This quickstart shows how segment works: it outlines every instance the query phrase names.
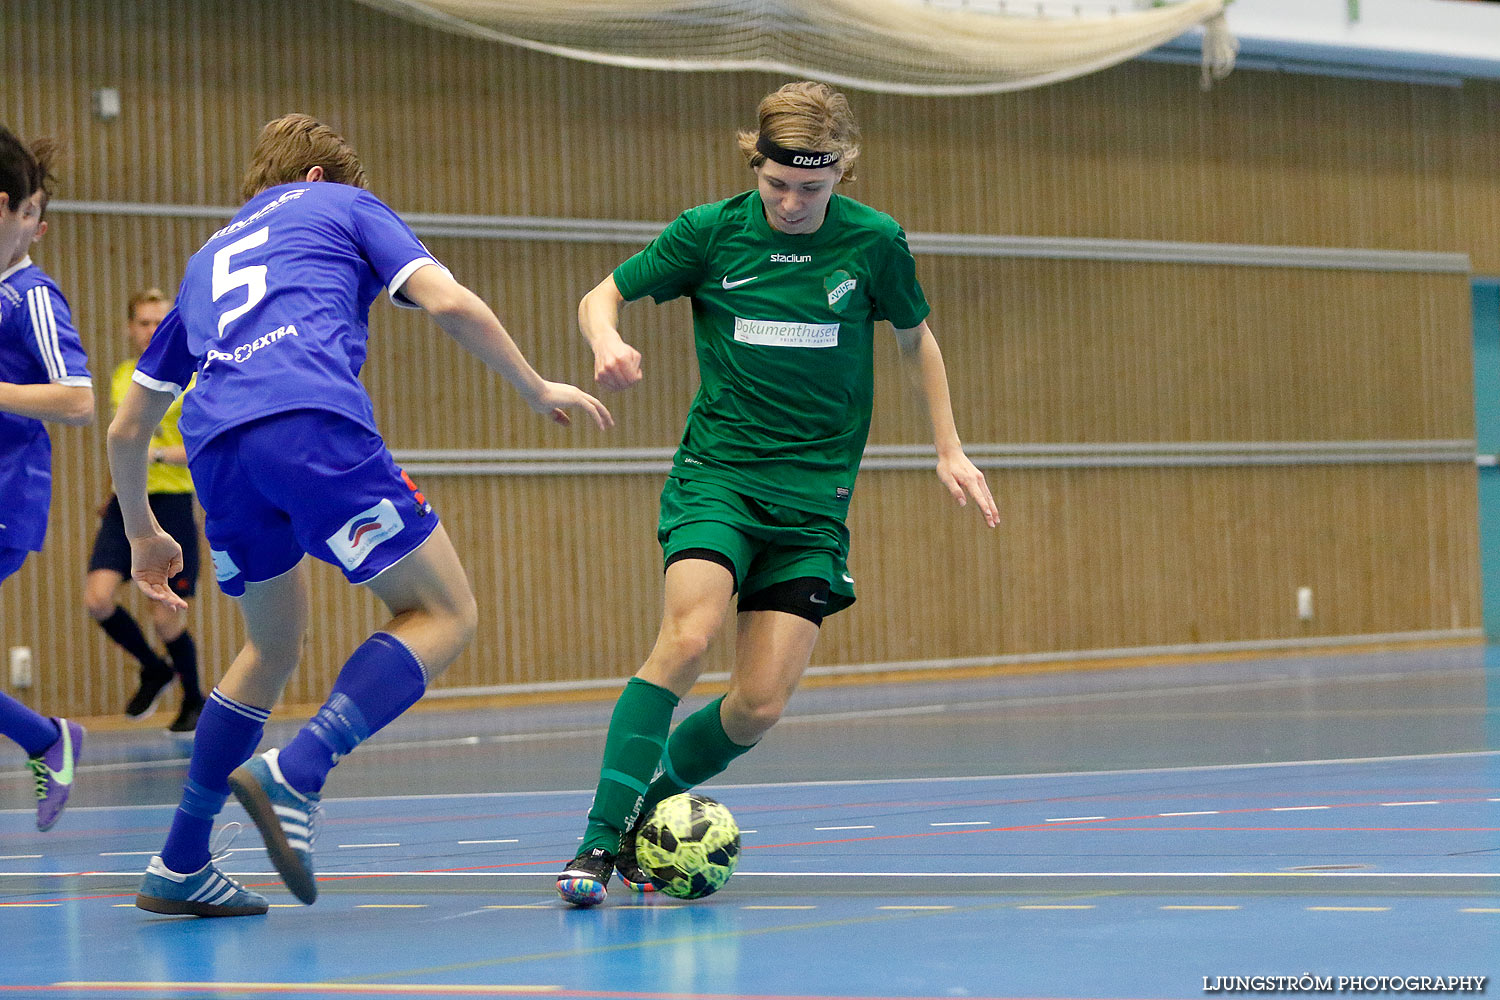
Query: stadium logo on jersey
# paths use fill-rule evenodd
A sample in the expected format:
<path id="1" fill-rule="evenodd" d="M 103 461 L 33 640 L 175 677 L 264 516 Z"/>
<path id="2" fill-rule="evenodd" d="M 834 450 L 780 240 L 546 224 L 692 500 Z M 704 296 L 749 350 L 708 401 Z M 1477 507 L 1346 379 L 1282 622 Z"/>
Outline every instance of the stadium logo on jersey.
<path id="1" fill-rule="evenodd" d="M 233 352 L 225 352 L 210 348 L 205 355 L 205 367 L 214 361 L 232 361 L 236 363 L 244 363 L 255 353 L 263 348 L 270 346 L 289 336 L 298 336 L 298 332 L 293 324 L 288 324 L 235 348 Z"/>
<path id="2" fill-rule="evenodd" d="M 326 539 L 328 546 L 346 569 L 352 571 L 362 564 L 373 549 L 382 542 L 400 533 L 405 524 L 390 499 L 382 499 L 379 503 L 353 516 L 337 531 Z"/>
<path id="3" fill-rule="evenodd" d="M 792 254 L 774 253 L 769 258 L 770 262 L 785 263 L 808 263 L 812 261 L 811 255 L 799 254 Z"/>
<path id="4" fill-rule="evenodd" d="M 837 347 L 838 341 L 839 323 L 823 324 L 754 320 L 735 317 L 734 339 L 739 342 L 756 345 L 801 348 L 822 348 Z"/>
<path id="5" fill-rule="evenodd" d="M 837 309 L 841 301 L 856 288 L 857 282 L 848 272 L 841 269 L 834 272 L 825 279 L 825 289 L 827 293 L 827 300 L 830 309 Z"/>

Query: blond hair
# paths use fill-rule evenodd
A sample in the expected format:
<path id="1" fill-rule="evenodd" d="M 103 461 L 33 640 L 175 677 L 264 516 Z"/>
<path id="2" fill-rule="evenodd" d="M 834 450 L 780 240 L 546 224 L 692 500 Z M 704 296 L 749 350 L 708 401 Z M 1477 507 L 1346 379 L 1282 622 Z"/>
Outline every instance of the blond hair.
<path id="1" fill-rule="evenodd" d="M 322 166 L 325 180 L 362 188 L 367 187 L 365 172 L 356 154 L 346 141 L 329 127 L 304 114 L 289 114 L 268 123 L 261 131 L 242 185 L 241 197 L 247 201 L 266 188 L 302 180 L 313 166 Z"/>
<path id="2" fill-rule="evenodd" d="M 136 312 L 140 306 L 149 303 L 164 303 L 168 301 L 167 297 L 159 288 L 151 287 L 133 293 L 128 300 L 127 311 L 127 321 L 133 321 L 136 317 Z"/>
<path id="3" fill-rule="evenodd" d="M 737 136 L 739 146 L 752 168 L 762 165 L 767 158 L 756 149 L 757 139 L 763 135 L 779 146 L 790 149 L 837 153 L 843 172 L 839 182 L 853 181 L 854 163 L 859 154 L 859 129 L 845 96 L 824 84 L 808 81 L 785 84 L 763 99 L 758 107 L 758 130 L 741 130 Z"/>

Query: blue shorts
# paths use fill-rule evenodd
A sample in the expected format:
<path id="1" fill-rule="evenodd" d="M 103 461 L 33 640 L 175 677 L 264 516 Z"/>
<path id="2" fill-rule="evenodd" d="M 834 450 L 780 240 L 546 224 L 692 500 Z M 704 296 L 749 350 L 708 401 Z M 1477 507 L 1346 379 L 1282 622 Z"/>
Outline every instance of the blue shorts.
<path id="1" fill-rule="evenodd" d="M 192 477 L 206 515 L 204 529 L 219 587 L 231 597 L 243 596 L 245 583 L 264 582 L 292 570 L 306 552 L 341 569 L 350 583 L 366 583 L 416 549 L 435 529 L 439 520 L 428 501 L 394 461 L 379 434 L 340 414 L 319 410 L 298 410 L 275 414 L 223 432 L 206 443 L 189 463 Z"/>
<path id="2" fill-rule="evenodd" d="M 17 572 L 30 554 L 30 550 L 20 548 L 0 547 L 0 581 Z"/>

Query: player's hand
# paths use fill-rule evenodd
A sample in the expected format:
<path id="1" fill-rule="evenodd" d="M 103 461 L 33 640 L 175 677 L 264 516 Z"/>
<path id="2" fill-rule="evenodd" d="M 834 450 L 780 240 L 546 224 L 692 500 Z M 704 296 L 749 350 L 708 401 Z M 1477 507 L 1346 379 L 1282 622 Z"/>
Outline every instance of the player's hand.
<path id="1" fill-rule="evenodd" d="M 553 421 L 565 426 L 571 424 L 571 418 L 566 411 L 571 408 L 578 408 L 591 417 L 600 429 L 607 429 L 614 426 L 614 420 L 608 409 L 597 399 L 571 384 L 554 382 L 543 382 L 543 391 L 534 398 L 527 398 L 527 404 L 537 413 L 550 416 Z"/>
<path id="2" fill-rule="evenodd" d="M 642 379 L 642 357 L 640 352 L 616 336 L 611 343 L 601 345 L 595 349 L 595 381 L 602 389 L 619 391 L 628 388 Z"/>
<path id="3" fill-rule="evenodd" d="M 965 506 L 970 496 L 979 507 L 989 527 L 997 527 L 999 520 L 998 511 L 982 472 L 961 452 L 948 456 L 940 456 L 936 471 L 939 478 L 959 506 Z"/>
<path id="4" fill-rule="evenodd" d="M 164 532 L 159 532 L 153 535 L 131 540 L 132 560 L 132 577 L 140 589 L 151 599 L 178 610 L 187 610 L 188 604 L 170 588 L 169 581 L 183 569 L 182 550 L 175 540 Z"/>

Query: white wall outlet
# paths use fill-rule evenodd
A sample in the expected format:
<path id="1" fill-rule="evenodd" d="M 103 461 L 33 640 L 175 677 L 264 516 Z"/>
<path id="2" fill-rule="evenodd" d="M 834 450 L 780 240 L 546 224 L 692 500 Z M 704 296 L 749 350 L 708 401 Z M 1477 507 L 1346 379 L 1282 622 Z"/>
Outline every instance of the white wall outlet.
<path id="1" fill-rule="evenodd" d="M 1312 587 L 1302 586 L 1296 590 L 1296 601 L 1298 619 L 1305 621 L 1311 620 L 1314 616 Z"/>
<path id="2" fill-rule="evenodd" d="M 34 681 L 33 670 L 33 650 L 29 647 L 16 646 L 9 649 L 9 678 L 10 686 L 14 689 L 27 689 L 31 687 Z"/>
<path id="3" fill-rule="evenodd" d="M 92 105 L 94 114 L 97 119 L 104 122 L 114 121 L 120 117 L 122 108 L 120 92 L 116 87 L 101 87 L 92 92 Z"/>

